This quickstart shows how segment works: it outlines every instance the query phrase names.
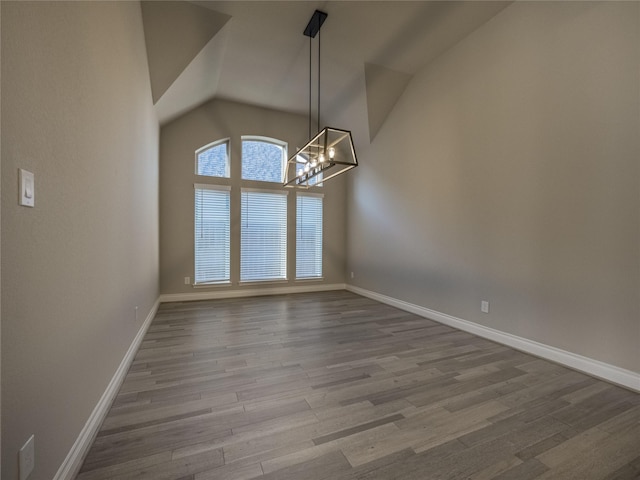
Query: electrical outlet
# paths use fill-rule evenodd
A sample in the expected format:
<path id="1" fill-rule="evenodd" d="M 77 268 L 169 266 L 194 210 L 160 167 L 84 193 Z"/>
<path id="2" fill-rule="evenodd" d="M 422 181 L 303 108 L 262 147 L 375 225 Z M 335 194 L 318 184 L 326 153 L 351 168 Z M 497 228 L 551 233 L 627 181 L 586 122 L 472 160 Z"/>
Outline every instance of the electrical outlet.
<path id="1" fill-rule="evenodd" d="M 481 301 L 481 312 L 484 313 L 489 313 L 489 302 L 487 301 Z"/>
<path id="2" fill-rule="evenodd" d="M 134 311 L 135 309 L 135 319 L 137 322 L 138 318 L 138 308 L 140 307 L 136 306 L 135 305 Z"/>
<path id="3" fill-rule="evenodd" d="M 34 435 L 31 436 L 19 451 L 19 480 L 26 480 L 34 469 L 35 461 Z"/>
<path id="4" fill-rule="evenodd" d="M 189 285 L 191 283 L 190 279 L 191 278 L 187 276 L 185 277 L 184 278 L 184 283 L 185 285 Z"/>
<path id="5" fill-rule="evenodd" d="M 354 273 L 353 270 L 350 274 L 351 279 L 355 278 L 354 277 Z"/>

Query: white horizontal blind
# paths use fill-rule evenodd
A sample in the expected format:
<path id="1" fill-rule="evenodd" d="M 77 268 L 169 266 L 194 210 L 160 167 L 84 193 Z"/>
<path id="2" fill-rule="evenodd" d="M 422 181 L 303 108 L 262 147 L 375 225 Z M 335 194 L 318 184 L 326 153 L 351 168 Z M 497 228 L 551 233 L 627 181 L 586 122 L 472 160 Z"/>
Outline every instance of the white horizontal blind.
<path id="1" fill-rule="evenodd" d="M 227 188 L 204 185 L 196 185 L 195 190 L 195 284 L 203 283 L 226 282 L 230 281 L 230 193 Z"/>
<path id="2" fill-rule="evenodd" d="M 296 278 L 300 279 L 305 278 L 317 278 L 322 277 L 322 246 L 323 200 L 321 196 L 304 194 L 298 194 L 297 198 L 296 221 Z"/>
<path id="3" fill-rule="evenodd" d="M 268 192 L 243 189 L 241 195 L 241 281 L 254 281 L 286 279 L 287 235 L 287 197 L 286 192 Z"/>

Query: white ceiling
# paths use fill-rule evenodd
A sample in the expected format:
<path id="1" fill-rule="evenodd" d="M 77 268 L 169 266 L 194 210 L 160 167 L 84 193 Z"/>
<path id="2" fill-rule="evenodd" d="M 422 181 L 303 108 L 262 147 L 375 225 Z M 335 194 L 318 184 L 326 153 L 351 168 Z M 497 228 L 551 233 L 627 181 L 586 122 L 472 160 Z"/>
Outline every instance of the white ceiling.
<path id="1" fill-rule="evenodd" d="M 165 123 L 186 109 L 215 97 L 286 111 L 308 114 L 309 90 L 309 38 L 302 33 L 315 9 L 324 10 L 328 15 L 319 35 L 321 42 L 321 124 L 352 130 L 357 144 L 369 140 L 365 72 L 365 63 L 373 63 L 404 74 L 413 75 L 437 56 L 452 46 L 506 7 L 511 1 L 282 1 L 193 1 L 191 7 L 199 6 L 232 17 L 212 39 L 216 46 L 208 49 L 217 59 L 204 59 L 206 48 L 194 60 L 200 67 L 187 67 L 175 82 L 183 87 L 173 91 L 171 102 L 173 108 L 160 112 L 161 123 Z M 203 85 L 202 76 L 211 79 L 210 88 L 184 88 L 188 84 Z M 317 49 L 317 37 L 313 42 L 314 56 Z M 313 98 L 315 116 L 316 93 Z"/>

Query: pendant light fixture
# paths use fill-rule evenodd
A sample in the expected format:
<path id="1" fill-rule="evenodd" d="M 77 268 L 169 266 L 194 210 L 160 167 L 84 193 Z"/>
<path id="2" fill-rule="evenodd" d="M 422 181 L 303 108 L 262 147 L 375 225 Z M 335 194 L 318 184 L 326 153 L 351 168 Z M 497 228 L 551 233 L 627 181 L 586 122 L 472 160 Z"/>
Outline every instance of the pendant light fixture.
<path id="1" fill-rule="evenodd" d="M 311 106 L 312 90 L 311 86 L 312 40 L 319 32 L 322 25 L 327 17 L 327 13 L 316 10 L 312 16 L 304 31 L 304 35 L 309 37 L 309 141 L 288 160 L 285 172 L 284 186 L 306 188 L 326 181 L 357 166 L 358 164 L 352 138 L 351 131 L 328 127 L 321 129 L 312 139 L 311 134 Z M 320 128 L 320 35 L 317 40 L 318 46 L 317 125 Z"/>

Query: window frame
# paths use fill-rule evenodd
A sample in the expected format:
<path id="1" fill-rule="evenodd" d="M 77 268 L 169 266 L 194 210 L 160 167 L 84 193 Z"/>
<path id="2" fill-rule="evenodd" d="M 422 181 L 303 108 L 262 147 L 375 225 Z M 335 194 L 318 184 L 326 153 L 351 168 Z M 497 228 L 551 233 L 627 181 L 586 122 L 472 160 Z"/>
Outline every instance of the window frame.
<path id="1" fill-rule="evenodd" d="M 258 135 L 240 135 L 240 143 L 229 137 L 216 140 L 195 150 L 194 158 L 195 174 L 193 205 L 195 210 L 197 202 L 197 190 L 202 189 L 226 191 L 228 196 L 228 246 L 223 258 L 212 246 L 210 253 L 227 261 L 222 272 L 228 278 L 223 280 L 196 281 L 197 265 L 197 210 L 193 215 L 194 252 L 192 288 L 248 287 L 252 284 L 291 284 L 302 282 L 324 282 L 325 205 L 322 181 L 305 191 L 297 189 L 295 199 L 288 195 L 290 190 L 282 186 L 288 163 L 288 142 L 275 138 Z M 258 214 L 267 219 L 254 242 L 256 263 L 253 267 L 254 271 L 262 269 L 258 274 L 269 276 L 259 278 L 246 267 L 243 280 L 243 252 L 246 252 L 247 239 L 243 250 L 243 224 L 245 208 L 244 196 L 248 191 L 283 196 L 283 204 L 275 203 L 273 207 L 267 203 Z M 313 261 L 306 270 L 320 274 L 311 276 L 298 276 L 299 227 L 302 220 L 298 218 L 299 197 L 317 197 L 321 198 L 320 251 L 317 250 L 317 240 L 308 243 Z M 278 147 L 282 155 L 280 166 L 281 181 L 260 180 L 243 178 L 242 164 L 246 142 L 260 142 Z M 199 155 L 223 144 L 226 152 L 225 177 L 199 174 Z M 274 172 L 268 168 L 274 163 L 261 164 L 258 156 L 256 173 L 269 175 Z M 272 224 L 268 218 L 270 210 L 278 212 L 277 219 Z M 235 158 L 240 157 L 240 164 L 231 165 L 232 147 L 235 153 Z M 201 273 L 204 264 L 211 264 L 215 274 L 217 265 L 213 261 L 200 264 Z M 270 263 L 270 254 L 278 258 L 278 263 Z M 271 248 L 273 252 L 257 250 L 264 246 Z M 245 253 L 245 266 L 252 258 Z M 201 259 L 209 258 L 208 252 L 200 255 Z M 319 235 L 315 229 L 314 240 Z M 273 159 L 272 151 L 267 154 Z M 202 243 L 199 248 L 203 252 Z"/>
<path id="2" fill-rule="evenodd" d="M 320 172 L 310 180 L 314 183 L 305 182 L 306 188 L 315 188 L 313 187 L 322 188 L 323 186 L 323 173 L 325 172 Z M 304 167 L 305 163 L 299 163 L 297 158 L 301 157 L 304 158 L 303 155 L 298 154 L 296 157 L 295 170 L 297 175 L 299 173 L 299 169 Z"/>
<path id="3" fill-rule="evenodd" d="M 231 179 L 231 159 L 230 138 L 228 137 L 226 138 L 222 138 L 196 149 L 195 154 L 195 175 L 199 177 L 214 178 L 220 178 Z M 222 144 L 226 145 L 226 153 L 225 176 L 199 174 L 199 155 Z"/>

